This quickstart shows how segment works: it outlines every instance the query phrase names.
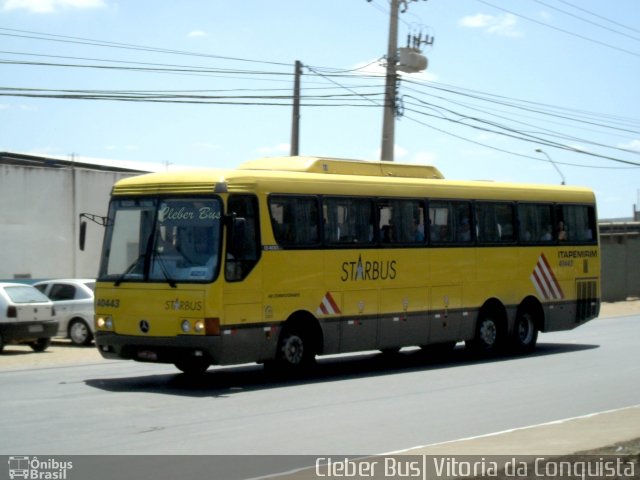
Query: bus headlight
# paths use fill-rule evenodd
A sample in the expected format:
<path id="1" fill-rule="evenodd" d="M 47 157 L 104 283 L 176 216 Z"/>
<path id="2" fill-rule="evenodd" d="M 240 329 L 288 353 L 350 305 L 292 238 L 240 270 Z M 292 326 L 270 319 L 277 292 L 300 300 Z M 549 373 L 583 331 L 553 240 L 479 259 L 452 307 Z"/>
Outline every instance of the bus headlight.
<path id="1" fill-rule="evenodd" d="M 195 322 L 194 328 L 196 333 L 201 333 L 203 332 L 205 327 L 204 325 L 204 321 L 203 320 L 199 320 Z"/>
<path id="2" fill-rule="evenodd" d="M 183 320 L 181 324 L 181 328 L 184 334 L 185 333 L 189 333 L 191 329 L 191 325 L 189 321 L 190 320 Z"/>
<path id="3" fill-rule="evenodd" d="M 97 328 L 107 330 L 113 330 L 113 321 L 111 316 L 109 315 L 96 315 L 95 320 L 95 321 Z"/>

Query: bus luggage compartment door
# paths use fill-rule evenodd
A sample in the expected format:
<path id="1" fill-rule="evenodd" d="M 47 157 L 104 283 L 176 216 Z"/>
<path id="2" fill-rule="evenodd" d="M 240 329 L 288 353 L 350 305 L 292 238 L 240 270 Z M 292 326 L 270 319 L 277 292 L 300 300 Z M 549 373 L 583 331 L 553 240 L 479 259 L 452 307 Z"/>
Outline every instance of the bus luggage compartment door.
<path id="1" fill-rule="evenodd" d="M 367 350 L 376 348 L 378 332 L 378 294 L 377 290 L 358 290 L 356 291 L 345 291 L 343 294 L 343 304 L 344 308 L 343 317 L 341 324 L 341 332 L 340 351 L 343 352 Z"/>

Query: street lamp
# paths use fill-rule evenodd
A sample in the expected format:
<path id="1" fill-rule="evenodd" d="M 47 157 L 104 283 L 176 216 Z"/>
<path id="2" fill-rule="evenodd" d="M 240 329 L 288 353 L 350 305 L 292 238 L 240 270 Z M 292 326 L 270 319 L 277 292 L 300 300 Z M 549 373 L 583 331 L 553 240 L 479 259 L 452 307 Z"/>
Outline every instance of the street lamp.
<path id="1" fill-rule="evenodd" d="M 542 149 L 539 148 L 535 150 L 535 152 L 544 154 L 548 160 L 553 166 L 559 174 L 561 176 L 562 180 L 561 185 L 565 185 L 566 181 L 564 176 L 556 164 L 547 153 L 542 150 Z"/>

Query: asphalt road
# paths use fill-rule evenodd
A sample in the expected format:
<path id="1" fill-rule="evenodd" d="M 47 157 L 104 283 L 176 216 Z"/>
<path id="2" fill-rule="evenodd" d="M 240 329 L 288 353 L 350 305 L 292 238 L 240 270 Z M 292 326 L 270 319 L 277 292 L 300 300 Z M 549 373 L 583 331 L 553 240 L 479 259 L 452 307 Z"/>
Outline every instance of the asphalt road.
<path id="1" fill-rule="evenodd" d="M 540 335 L 537 353 L 523 357 L 507 357 L 485 361 L 473 359 L 459 346 L 448 359 L 433 359 L 418 351 L 403 351 L 395 358 L 376 353 L 321 358 L 315 372 L 307 378 L 290 379 L 274 378 L 255 365 L 210 369 L 202 381 L 191 381 L 171 366 L 97 360 L 84 363 L 4 369 L 0 361 L 0 455 L 187 454 L 258 454 L 341 455 L 386 453 L 640 404 L 640 315 L 596 320 L 573 331 Z"/>

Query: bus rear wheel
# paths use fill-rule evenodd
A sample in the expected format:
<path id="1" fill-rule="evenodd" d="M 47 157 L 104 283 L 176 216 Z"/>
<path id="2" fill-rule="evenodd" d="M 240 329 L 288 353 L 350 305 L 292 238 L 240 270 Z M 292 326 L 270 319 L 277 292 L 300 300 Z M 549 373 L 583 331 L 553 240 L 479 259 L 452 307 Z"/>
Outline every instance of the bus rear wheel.
<path id="1" fill-rule="evenodd" d="M 526 311 L 518 314 L 515 322 L 514 329 L 511 339 L 511 347 L 518 353 L 528 353 L 534 350 L 537 342 L 538 332 L 534 317 L 530 312 Z"/>
<path id="2" fill-rule="evenodd" d="M 495 355 L 501 351 L 503 342 L 503 333 L 500 323 L 494 315 L 486 314 L 480 317 L 477 324 L 475 337 L 471 341 L 467 341 L 467 345 L 474 353 L 485 356 Z"/>

